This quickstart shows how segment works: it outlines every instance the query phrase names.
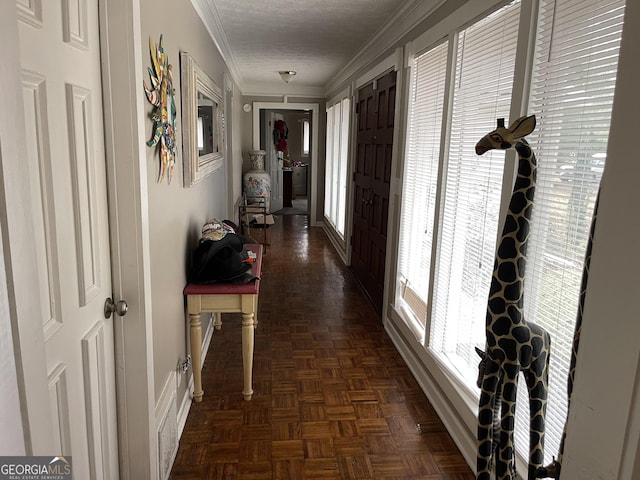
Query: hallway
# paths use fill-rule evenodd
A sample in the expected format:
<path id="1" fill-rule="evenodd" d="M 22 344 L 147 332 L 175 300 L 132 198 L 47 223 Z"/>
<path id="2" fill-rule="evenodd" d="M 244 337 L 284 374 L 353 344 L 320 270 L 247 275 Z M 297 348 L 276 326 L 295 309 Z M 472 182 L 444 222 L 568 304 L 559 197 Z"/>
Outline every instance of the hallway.
<path id="1" fill-rule="evenodd" d="M 202 373 L 204 393 L 203 403 L 192 404 L 170 479 L 381 479 L 470 480 L 474 477 L 442 424 L 385 332 L 378 318 L 349 271 L 334 252 L 322 229 L 309 227 L 306 215 L 279 216 L 272 230 L 272 243 L 264 260 L 255 343 L 253 399 L 246 403 L 242 397 L 241 323 L 239 314 L 223 315 L 223 329 L 214 333 Z"/>

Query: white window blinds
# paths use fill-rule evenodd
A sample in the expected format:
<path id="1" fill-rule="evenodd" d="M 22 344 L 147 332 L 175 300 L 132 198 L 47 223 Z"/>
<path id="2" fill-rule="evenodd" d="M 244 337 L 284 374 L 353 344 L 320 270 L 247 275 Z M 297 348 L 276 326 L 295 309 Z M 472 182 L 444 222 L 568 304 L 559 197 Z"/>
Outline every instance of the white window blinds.
<path id="1" fill-rule="evenodd" d="M 342 238 L 345 232 L 345 219 L 348 151 L 349 137 L 350 101 L 347 97 L 327 107 L 327 131 L 325 185 L 325 216 Z"/>
<path id="2" fill-rule="evenodd" d="M 334 200 L 333 202 L 334 192 L 334 188 L 333 184 L 334 178 L 334 146 L 336 142 L 335 136 L 336 110 L 336 105 L 332 105 L 327 108 L 327 117 L 326 150 L 325 183 L 325 192 L 324 207 L 325 217 L 330 220 L 333 218 Z"/>
<path id="3" fill-rule="evenodd" d="M 447 42 L 416 57 L 412 67 L 411 107 L 405 168 L 403 175 L 399 261 L 400 289 L 398 293 L 398 302 L 406 311 L 409 324 L 419 340 L 423 339 L 426 324 L 430 269 L 434 231 L 436 197 L 439 167 L 444 98 L 447 64 Z"/>
<path id="4" fill-rule="evenodd" d="M 527 318 L 548 330 L 552 337 L 552 344 L 546 450 L 548 463 L 557 454 L 566 416 L 567 401 L 566 396 L 567 380 L 584 258 L 594 205 L 605 160 L 624 11 L 624 0 L 542 0 L 541 4 L 532 81 L 529 112 L 537 115 L 537 127 L 528 138 L 537 157 L 539 165 L 525 284 L 525 313 Z M 528 409 L 522 397 L 517 429 L 519 450 L 526 451 L 528 443 Z M 523 396 L 527 389 L 521 388 L 520 392 Z"/>
<path id="5" fill-rule="evenodd" d="M 474 147 L 478 140 L 495 127 L 497 118 L 509 116 L 514 71 L 520 7 L 519 2 L 514 2 L 467 28 L 459 32 L 451 124 L 446 169 L 446 176 L 436 268 L 430 345 L 433 350 L 447 358 L 469 385 L 473 385 L 477 376 L 477 356 L 474 350 L 475 345 L 484 348 L 486 308 L 493 265 L 503 179 L 504 152 L 496 151 L 480 156 L 476 155 Z"/>
<path id="6" fill-rule="evenodd" d="M 348 160 L 349 132 L 351 104 L 349 98 L 344 98 L 341 102 L 341 125 L 340 148 L 340 153 L 338 169 L 338 178 L 337 193 L 335 201 L 337 208 L 335 222 L 336 229 L 341 236 L 344 236 L 345 230 L 345 221 L 347 186 L 347 168 Z"/>

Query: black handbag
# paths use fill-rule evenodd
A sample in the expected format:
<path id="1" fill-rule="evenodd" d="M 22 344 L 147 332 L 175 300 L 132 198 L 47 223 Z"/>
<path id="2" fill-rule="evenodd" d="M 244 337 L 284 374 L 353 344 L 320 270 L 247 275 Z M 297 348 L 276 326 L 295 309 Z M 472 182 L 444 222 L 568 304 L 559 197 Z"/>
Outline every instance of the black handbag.
<path id="1" fill-rule="evenodd" d="M 251 264 L 246 262 L 247 254 L 243 248 L 243 243 L 240 237 L 234 234 L 229 233 L 219 240 L 202 239 L 194 251 L 192 258 L 192 266 L 189 278 L 189 283 L 205 284 L 226 282 L 245 283 L 257 277 L 246 275 L 251 268 Z"/>

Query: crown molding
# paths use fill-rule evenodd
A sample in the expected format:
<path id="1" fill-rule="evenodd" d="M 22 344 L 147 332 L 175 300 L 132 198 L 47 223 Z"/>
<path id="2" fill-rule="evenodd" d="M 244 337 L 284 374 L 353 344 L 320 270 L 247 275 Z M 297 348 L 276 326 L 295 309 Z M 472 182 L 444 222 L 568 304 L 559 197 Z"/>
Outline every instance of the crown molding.
<path id="1" fill-rule="evenodd" d="M 413 0 L 412 2 L 408 2 L 384 25 L 380 28 L 341 70 L 336 74 L 330 82 L 325 85 L 325 96 L 329 96 L 344 87 L 345 83 L 357 76 L 360 72 L 378 59 L 381 54 L 388 56 L 389 48 L 395 48 L 400 40 L 410 31 L 446 2 L 446 0 Z"/>
<path id="2" fill-rule="evenodd" d="M 192 6 L 198 15 L 227 66 L 230 75 L 234 82 L 239 88 L 241 92 L 244 90 L 244 81 L 235 56 L 229 44 L 214 2 L 203 0 L 191 0 Z"/>
<path id="3" fill-rule="evenodd" d="M 203 23 L 224 61 L 234 82 L 238 87 L 242 95 L 303 95 L 317 97 L 328 97 L 337 91 L 343 89 L 345 84 L 359 75 L 378 60 L 381 55 L 389 56 L 389 48 L 395 48 L 400 39 L 437 9 L 444 4 L 447 0 L 413 0 L 408 2 L 384 25 L 379 29 L 353 57 L 346 65 L 341 68 L 331 81 L 322 87 L 308 87 L 292 85 L 288 88 L 273 85 L 257 84 L 247 84 L 242 75 L 235 56 L 229 44 L 214 2 L 207 0 L 191 0 L 192 5 Z"/>
<path id="4" fill-rule="evenodd" d="M 290 83 L 286 84 L 284 82 L 274 83 L 247 83 L 242 91 L 242 95 L 249 96 L 278 96 L 324 98 L 324 89 L 320 87 L 300 85 L 295 84 L 295 80 Z"/>

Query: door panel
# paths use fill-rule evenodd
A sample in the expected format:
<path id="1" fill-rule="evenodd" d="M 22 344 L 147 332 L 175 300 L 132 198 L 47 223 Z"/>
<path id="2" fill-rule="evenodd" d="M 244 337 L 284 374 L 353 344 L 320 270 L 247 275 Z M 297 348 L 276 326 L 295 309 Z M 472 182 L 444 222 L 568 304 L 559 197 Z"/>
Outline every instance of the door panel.
<path id="1" fill-rule="evenodd" d="M 358 93 L 357 116 L 358 121 L 357 132 L 356 164 L 354 174 L 354 216 L 352 246 L 352 269 L 377 311 L 381 313 L 383 300 L 387 231 L 395 107 L 396 72 L 390 72 L 376 81 L 361 88 Z"/>
<path id="2" fill-rule="evenodd" d="M 18 1 L 22 75 L 31 199 L 36 208 L 31 218 L 34 228 L 41 297 L 36 299 L 42 306 L 49 393 L 55 444 L 59 450 L 46 454 L 73 456 L 74 478 L 117 479 L 118 473 L 113 326 L 103 315 L 104 300 L 111 295 L 111 284 L 99 40 L 98 1 L 70 1 L 61 2 L 35 2 L 34 16 Z"/>
<path id="3" fill-rule="evenodd" d="M 27 154 L 30 170 L 30 188 L 33 204 L 39 207 L 32 212 L 32 220 L 42 234 L 34 239 L 36 243 L 35 257 L 39 273 L 39 291 L 41 296 L 39 302 L 43 316 L 42 320 L 45 341 L 62 326 L 60 302 L 60 283 L 57 275 L 59 263 L 55 230 L 52 175 L 50 157 L 51 155 L 48 128 L 46 104 L 46 85 L 44 77 L 30 72 L 22 72 L 23 102 L 25 113 L 25 130 Z"/>

